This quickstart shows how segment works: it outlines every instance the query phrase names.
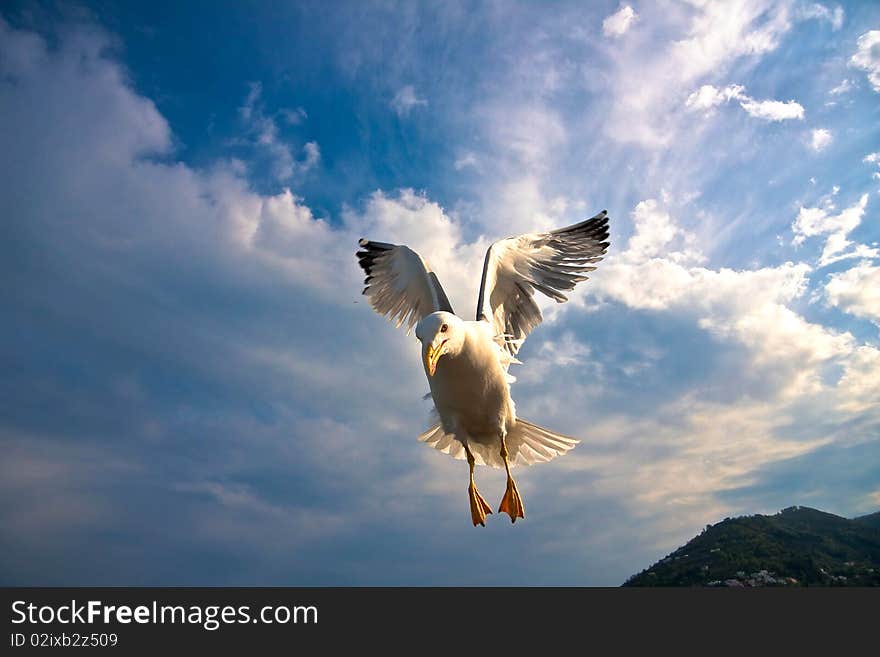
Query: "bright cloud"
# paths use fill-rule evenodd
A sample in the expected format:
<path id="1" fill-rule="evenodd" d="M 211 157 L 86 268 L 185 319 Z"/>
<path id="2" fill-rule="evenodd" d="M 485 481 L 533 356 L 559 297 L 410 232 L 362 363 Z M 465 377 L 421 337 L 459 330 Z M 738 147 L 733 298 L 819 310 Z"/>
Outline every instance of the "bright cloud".
<path id="1" fill-rule="evenodd" d="M 826 297 L 830 304 L 856 316 L 867 318 L 880 325 L 880 266 L 873 265 L 868 261 L 863 261 L 856 266 L 844 271 L 832 274 L 825 288 Z M 880 253 L 875 250 L 872 257 L 880 257 Z"/>
<path id="2" fill-rule="evenodd" d="M 711 85 L 703 85 L 696 91 L 690 94 L 686 100 L 685 106 L 695 110 L 709 110 L 714 108 L 733 99 L 737 99 L 742 98 L 745 90 L 741 85 L 729 85 L 723 89 L 719 89 Z"/>
<path id="3" fill-rule="evenodd" d="M 622 5 L 618 11 L 610 15 L 604 19 L 602 25 L 604 35 L 611 37 L 619 37 L 626 33 L 638 16 L 631 6 L 627 5 Z"/>
<path id="4" fill-rule="evenodd" d="M 823 128 L 819 128 L 811 130 L 809 144 L 814 151 L 819 152 L 827 148 L 833 142 L 833 136 L 830 130 Z"/>
<path id="5" fill-rule="evenodd" d="M 785 102 L 772 100 L 758 101 L 750 99 L 741 102 L 741 107 L 750 115 L 754 117 L 770 121 L 781 121 L 795 119 L 803 120 L 804 116 L 804 108 L 798 103 L 792 100 Z"/>
<path id="6" fill-rule="evenodd" d="M 849 65 L 866 73 L 869 81 L 875 91 L 880 92 L 880 30 L 872 30 L 863 34 L 858 38 L 856 51 L 849 60 Z"/>
<path id="7" fill-rule="evenodd" d="M 802 245 L 807 238 L 820 235 L 828 235 L 821 255 L 818 262 L 819 266 L 826 266 L 843 259 L 854 258 L 874 257 L 880 254 L 877 249 L 860 244 L 853 245 L 846 236 L 860 224 L 868 202 L 868 194 L 863 194 L 857 202 L 833 215 L 835 207 L 829 198 L 822 206 L 810 207 L 801 207 L 792 227 L 794 234 L 793 245 Z M 847 251 L 850 246 L 854 247 Z"/>
<path id="8" fill-rule="evenodd" d="M 774 52 L 783 38 L 800 22 L 813 19 L 828 20 L 835 30 L 842 25 L 844 14 L 841 8 L 830 9 L 820 4 L 794 9 L 791 2 L 775 3 L 768 0 L 738 0 L 733 3 L 695 3 L 689 9 L 690 23 L 668 42 L 645 41 L 642 49 L 635 48 L 614 55 L 618 68 L 614 84 L 615 115 L 620 120 L 612 125 L 612 134 L 621 141 L 638 143 L 653 148 L 663 147 L 688 125 L 677 111 L 681 97 L 689 97 L 693 109 L 705 109 L 731 99 L 729 86 L 719 99 L 707 90 L 700 96 L 697 85 L 705 78 L 718 78 L 738 64 L 756 62 Z M 748 100 L 746 110 L 758 118 L 774 121 L 803 118 L 803 107 L 795 101 Z M 658 21 L 664 20 L 661 9 Z"/>
<path id="9" fill-rule="evenodd" d="M 698 80 L 714 71 L 723 70 L 732 62 L 744 56 L 756 56 L 775 50 L 780 38 L 792 27 L 786 6 L 770 6 L 766 3 L 745 0 L 738 3 L 736 12 L 718 3 L 708 3 L 694 8 L 693 17 L 681 36 L 658 49 L 656 44 L 645 44 L 645 50 L 628 51 L 617 55 L 617 72 L 614 85 L 614 113 L 620 120 L 612 125 L 612 134 L 622 141 L 639 143 L 652 147 L 659 147 L 669 143 L 677 130 L 680 121 L 675 108 L 687 88 L 693 89 Z"/>
<path id="10" fill-rule="evenodd" d="M 703 85 L 686 99 L 685 106 L 690 109 L 707 111 L 731 100 L 735 99 L 740 101 L 740 105 L 750 116 L 770 121 L 780 121 L 804 118 L 804 109 L 800 104 L 793 100 L 785 102 L 773 100 L 756 100 L 745 94 L 745 88 L 740 85 L 729 85 L 723 89 L 719 89 L 711 85 Z"/>

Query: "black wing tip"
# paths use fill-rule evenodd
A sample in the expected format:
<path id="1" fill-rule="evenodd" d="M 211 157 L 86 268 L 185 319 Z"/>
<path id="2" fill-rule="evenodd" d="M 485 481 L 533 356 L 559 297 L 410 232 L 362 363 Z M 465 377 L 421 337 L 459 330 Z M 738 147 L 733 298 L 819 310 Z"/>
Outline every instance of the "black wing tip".
<path id="1" fill-rule="evenodd" d="M 606 239 L 609 220 L 607 210 L 603 210 L 594 216 L 575 224 L 554 230 L 549 234 L 556 235 L 569 235 L 577 233 L 596 232 L 599 239 Z M 600 234 L 604 231 L 605 235 Z"/>

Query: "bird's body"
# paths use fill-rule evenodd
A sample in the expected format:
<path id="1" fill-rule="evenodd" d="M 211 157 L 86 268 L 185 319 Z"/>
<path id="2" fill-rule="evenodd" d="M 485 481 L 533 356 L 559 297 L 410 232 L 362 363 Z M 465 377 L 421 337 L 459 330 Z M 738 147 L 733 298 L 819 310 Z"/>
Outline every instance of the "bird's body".
<path id="1" fill-rule="evenodd" d="M 510 389 L 505 368 L 502 364 L 502 349 L 495 340 L 491 325 L 485 321 L 462 321 L 464 336 L 462 350 L 456 354 L 439 360 L 434 375 L 428 377 L 431 393 L 443 430 L 448 434 L 466 436 L 468 440 L 489 447 L 500 447 L 500 436 L 514 426 L 516 421 L 515 406 L 510 394 Z"/>
<path id="2" fill-rule="evenodd" d="M 483 524 L 490 509 L 474 484 L 474 465 L 481 464 L 507 469 L 507 488 L 498 511 L 507 512 L 513 521 L 524 516 L 524 508 L 509 468 L 514 465 L 548 461 L 570 450 L 578 441 L 518 418 L 511 395 L 508 369 L 527 334 L 543 319 L 533 297 L 535 289 L 559 302 L 567 300 L 560 290 L 571 290 L 602 257 L 608 245 L 607 213 L 603 212 L 587 221 L 547 233 L 527 234 L 498 241 L 487 251 L 479 295 L 476 321 L 466 321 L 455 315 L 436 275 L 419 255 L 405 246 L 361 240 L 360 263 L 367 274 L 364 291 L 376 311 L 416 329 L 416 335 L 422 345 L 422 360 L 439 422 L 418 438 L 440 451 L 468 461 L 470 469 L 469 497 L 473 524 Z"/>

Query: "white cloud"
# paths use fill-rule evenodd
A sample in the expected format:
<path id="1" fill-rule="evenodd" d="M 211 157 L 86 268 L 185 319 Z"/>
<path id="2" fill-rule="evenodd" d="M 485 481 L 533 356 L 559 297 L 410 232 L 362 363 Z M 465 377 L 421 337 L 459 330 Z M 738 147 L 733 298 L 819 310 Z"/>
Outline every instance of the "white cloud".
<path id="1" fill-rule="evenodd" d="M 739 98 L 743 97 L 744 87 L 740 85 L 730 85 L 722 89 L 718 89 L 712 85 L 703 85 L 696 91 L 690 94 L 686 100 L 685 106 L 693 110 L 710 110 L 733 99 Z"/>
<path id="2" fill-rule="evenodd" d="M 860 224 L 868 202 L 868 195 L 864 193 L 856 203 L 836 214 L 831 214 L 835 208 L 829 197 L 822 206 L 808 207 L 800 207 L 798 215 L 792 224 L 794 235 L 792 243 L 796 246 L 801 245 L 807 238 L 820 235 L 828 235 L 823 251 L 818 262 L 819 266 L 825 266 L 846 258 L 863 257 L 874 257 L 878 251 L 864 245 L 856 245 L 852 251 L 846 253 L 846 249 L 852 244 L 846 236 Z"/>
<path id="3" fill-rule="evenodd" d="M 689 2 L 686 14 L 690 22 L 682 30 L 677 20 L 682 15 L 664 11 L 661 22 L 673 26 L 673 34 L 683 32 L 683 36 L 674 39 L 667 47 L 651 38 L 636 42 L 631 48 L 614 50 L 610 55 L 618 66 L 612 84 L 614 106 L 609 126 L 611 136 L 620 141 L 641 143 L 645 147 L 658 148 L 668 146 L 689 124 L 679 111 L 681 99 L 696 88 L 700 81 L 709 76 L 717 78 L 725 74 L 737 61 L 757 62 L 762 56 L 775 50 L 795 22 L 815 18 L 828 19 L 834 28 L 843 17 L 842 11 L 825 9 L 822 5 L 813 5 L 805 11 L 798 10 L 793 3 L 764 0 L 733 0 L 729 2 Z M 784 106 L 749 105 L 758 117 L 768 120 L 800 118 L 799 106 L 792 101 Z M 702 95 L 692 96 L 692 109 L 707 109 L 701 105 L 719 105 L 720 100 L 707 91 Z M 754 101 L 759 103 L 776 101 Z"/>
<path id="4" fill-rule="evenodd" d="M 610 15 L 604 19 L 602 24 L 604 36 L 615 37 L 619 37 L 626 33 L 638 16 L 631 6 L 627 5 L 622 5 L 616 13 Z"/>
<path id="5" fill-rule="evenodd" d="M 609 127 L 611 136 L 620 141 L 637 143 L 654 148 L 666 146 L 686 123 L 679 112 L 681 99 L 704 75 L 721 73 L 734 61 L 745 56 L 759 56 L 776 48 L 782 35 L 791 29 L 788 6 L 771 4 L 763 0 L 741 0 L 735 3 L 706 3 L 693 7 L 689 24 L 683 28 L 684 35 L 664 47 L 653 41 L 638 42 L 634 48 L 615 50 L 612 55 L 617 65 L 612 84 L 613 110 Z"/>
<path id="6" fill-rule="evenodd" d="M 694 236 L 679 228 L 673 221 L 669 213 L 662 209 L 656 200 L 648 199 L 637 204 L 632 214 L 635 228 L 635 232 L 629 241 L 627 250 L 620 257 L 629 262 L 642 262 L 662 255 L 678 262 L 692 262 L 700 260 L 701 256 L 694 251 L 686 249 L 671 252 L 668 246 L 679 236 L 684 244 L 692 241 Z"/>
<path id="7" fill-rule="evenodd" d="M 418 97 L 414 88 L 412 85 L 406 85 L 399 89 L 389 104 L 399 117 L 407 117 L 413 109 L 419 106 L 427 106 L 427 100 Z"/>
<path id="8" fill-rule="evenodd" d="M 786 102 L 771 100 L 756 100 L 745 94 L 745 88 L 741 85 L 729 85 L 721 90 L 711 85 L 703 85 L 696 91 L 690 94 L 686 100 L 685 105 L 688 109 L 708 112 L 720 105 L 735 99 L 740 101 L 740 105 L 750 116 L 770 121 L 780 121 L 804 118 L 804 109 L 800 104 L 793 100 Z"/>
<path id="9" fill-rule="evenodd" d="M 802 296 L 807 289 L 810 267 L 804 263 L 791 263 L 751 270 L 712 269 L 693 265 L 702 257 L 693 245 L 682 252 L 682 245 L 687 243 L 688 233 L 676 226 L 667 212 L 655 201 L 642 201 L 633 213 L 636 230 L 625 251 L 609 259 L 593 290 L 601 298 L 617 300 L 632 308 L 682 312 L 692 315 L 699 326 L 720 338 L 734 341 L 748 348 L 754 370 L 769 378 L 776 378 L 779 394 L 787 397 L 814 392 L 820 388 L 821 368 L 826 362 L 847 356 L 853 346 L 852 336 L 807 321 L 789 308 L 788 304 Z"/>
<path id="10" fill-rule="evenodd" d="M 871 30 L 861 35 L 857 42 L 857 51 L 852 56 L 849 61 L 849 65 L 853 67 L 866 72 L 869 81 L 875 91 L 880 92 L 880 30 Z"/>
<path id="11" fill-rule="evenodd" d="M 837 406 L 839 410 L 850 413 L 872 413 L 876 415 L 880 414 L 880 407 L 877 402 L 880 397 L 880 349 L 867 345 L 862 345 L 857 348 L 846 363 L 844 372 L 838 384 L 838 397 Z M 876 298 L 873 307 L 873 311 L 877 309 Z"/>
<path id="12" fill-rule="evenodd" d="M 599 419 L 586 412 L 584 433 L 593 445 L 629 444 L 627 453 L 588 463 L 607 451 L 595 449 L 591 455 L 572 454 L 561 466 L 574 472 L 597 472 L 589 489 L 614 494 L 626 490 L 642 505 L 665 505 L 717 517 L 723 516 L 725 505 L 716 496 L 720 490 L 741 490 L 756 481 L 756 471 L 770 462 L 795 459 L 834 441 L 825 428 L 801 431 L 795 439 L 790 429 L 798 424 L 805 405 L 814 405 L 819 414 L 863 414 L 876 407 L 880 354 L 875 348 L 857 344 L 852 335 L 808 321 L 789 307 L 806 292 L 811 268 L 803 262 L 749 270 L 714 269 L 683 264 L 674 258 L 687 236 L 658 201 L 641 201 L 632 215 L 637 228 L 625 250 L 612 253 L 594 282 L 594 294 L 605 300 L 690 320 L 720 340 L 741 346 L 746 354 L 737 358 L 739 373 L 751 380 L 767 383 L 760 393 L 749 395 L 742 381 L 733 399 L 721 402 L 692 389 L 651 414 L 637 417 L 606 415 Z M 578 353 L 580 368 L 589 367 L 593 376 L 607 374 L 590 353 Z M 839 382 L 827 378 L 829 365 L 839 365 L 844 373 Z M 587 492 L 575 485 L 567 493 L 574 496 Z"/>
<path id="13" fill-rule="evenodd" d="M 880 325 L 880 266 L 872 265 L 869 261 L 864 261 L 845 271 L 832 274 L 828 282 L 825 286 L 825 292 L 829 304 L 855 316 L 866 318 Z M 874 257 L 879 256 L 875 250 Z"/>
<path id="14" fill-rule="evenodd" d="M 788 8 L 784 5 L 772 6 L 767 3 L 746 0 L 735 3 L 736 7 L 714 3 L 706 3 L 699 7 L 692 21 L 688 38 L 675 43 L 673 49 L 676 62 L 680 67 L 684 79 L 690 79 L 718 68 L 722 64 L 741 55 L 759 55 L 776 49 L 782 35 L 790 29 L 791 23 Z"/>
<path id="15" fill-rule="evenodd" d="M 833 142 L 833 135 L 828 129 L 822 128 L 813 129 L 810 134 L 810 146 L 814 151 L 819 152 L 828 147 Z"/>
<path id="16" fill-rule="evenodd" d="M 861 222 L 868 200 L 868 195 L 864 194 L 855 205 L 849 207 L 835 215 L 828 214 L 835 206 L 827 199 L 824 207 L 801 207 L 796 218 L 790 227 L 795 235 L 792 243 L 796 246 L 802 244 L 806 238 L 831 233 L 841 233 L 845 236 Z"/>
<path id="17" fill-rule="evenodd" d="M 750 99 L 740 103 L 742 108 L 750 115 L 759 118 L 770 121 L 781 121 L 793 119 L 804 119 L 804 108 L 798 103 L 792 100 L 785 102 L 772 100 L 758 101 Z"/>

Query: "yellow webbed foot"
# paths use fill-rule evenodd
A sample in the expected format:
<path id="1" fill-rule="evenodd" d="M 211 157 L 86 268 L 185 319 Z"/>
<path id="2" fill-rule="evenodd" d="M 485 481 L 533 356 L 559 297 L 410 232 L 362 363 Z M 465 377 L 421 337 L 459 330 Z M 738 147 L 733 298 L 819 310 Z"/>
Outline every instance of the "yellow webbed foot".
<path id="1" fill-rule="evenodd" d="M 474 526 L 480 525 L 485 526 L 486 515 L 492 513 L 491 508 L 472 483 L 468 488 L 472 520 Z"/>
<path id="2" fill-rule="evenodd" d="M 506 491 L 501 501 L 498 512 L 506 512 L 510 517 L 513 524 L 517 518 L 524 518 L 524 509 L 520 495 L 513 479 L 508 476 Z"/>

